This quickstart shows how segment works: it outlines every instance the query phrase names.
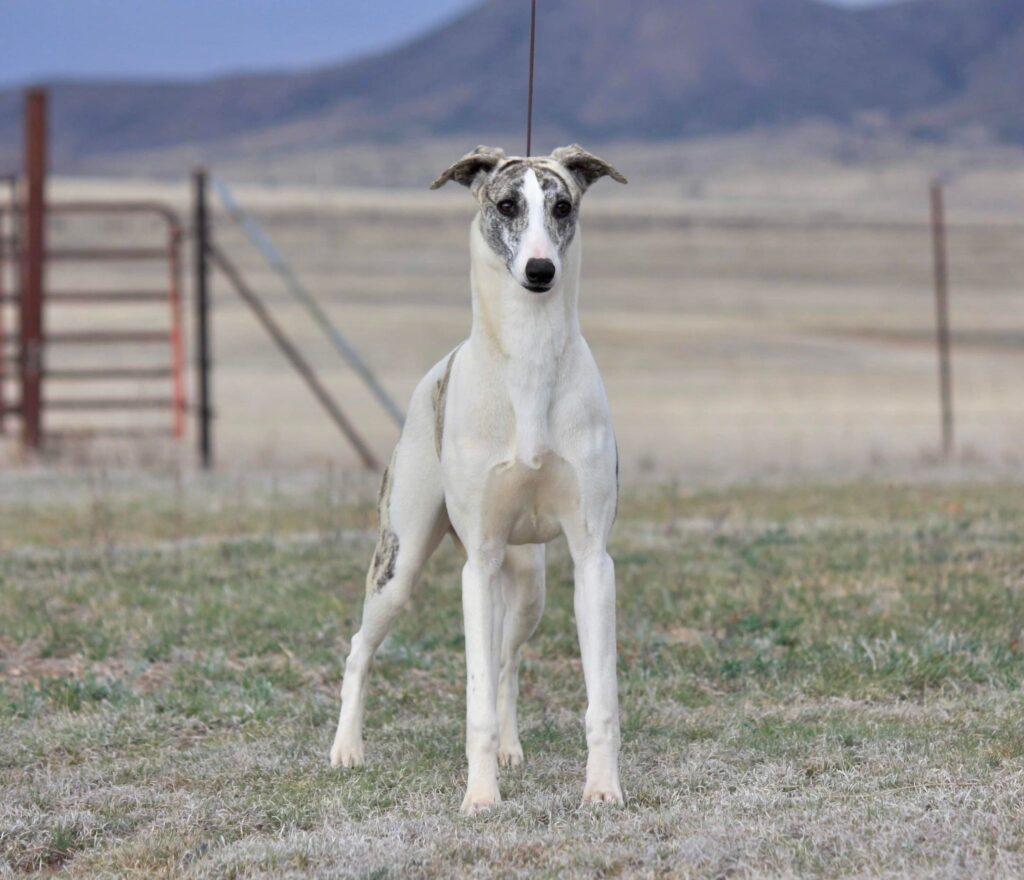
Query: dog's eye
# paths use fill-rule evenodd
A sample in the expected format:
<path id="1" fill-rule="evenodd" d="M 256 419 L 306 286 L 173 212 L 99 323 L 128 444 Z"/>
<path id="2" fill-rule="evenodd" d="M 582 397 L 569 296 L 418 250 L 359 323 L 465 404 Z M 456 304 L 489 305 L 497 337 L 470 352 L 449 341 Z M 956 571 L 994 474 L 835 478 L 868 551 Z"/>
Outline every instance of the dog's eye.
<path id="1" fill-rule="evenodd" d="M 517 203 L 513 200 L 508 199 L 498 202 L 496 206 L 498 211 L 504 216 L 509 217 L 513 217 L 516 215 L 518 208 Z"/>
<path id="2" fill-rule="evenodd" d="M 556 217 L 561 218 L 568 217 L 572 211 L 572 203 L 563 199 L 558 201 L 557 201 L 554 207 L 554 213 Z"/>

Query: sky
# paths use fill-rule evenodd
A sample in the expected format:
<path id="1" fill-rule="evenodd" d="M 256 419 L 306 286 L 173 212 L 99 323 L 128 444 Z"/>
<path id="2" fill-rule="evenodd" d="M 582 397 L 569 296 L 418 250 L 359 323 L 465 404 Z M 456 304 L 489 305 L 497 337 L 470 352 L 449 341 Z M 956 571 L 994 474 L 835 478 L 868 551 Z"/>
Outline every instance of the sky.
<path id="1" fill-rule="evenodd" d="M 407 39 L 475 4 L 476 0 L 0 0 L 0 86 L 59 76 L 182 78 L 234 71 L 297 68 L 347 59 Z M 865 5 L 879 0 L 832 0 L 847 5 Z"/>

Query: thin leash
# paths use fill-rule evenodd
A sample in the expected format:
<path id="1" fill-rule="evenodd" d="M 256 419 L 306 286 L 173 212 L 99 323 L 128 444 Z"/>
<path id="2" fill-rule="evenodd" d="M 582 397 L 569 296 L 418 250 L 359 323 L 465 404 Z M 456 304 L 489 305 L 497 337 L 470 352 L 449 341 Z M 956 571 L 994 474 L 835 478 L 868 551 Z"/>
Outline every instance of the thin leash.
<path id="1" fill-rule="evenodd" d="M 526 149 L 526 156 L 530 158 L 532 147 L 533 105 L 534 89 L 534 78 L 536 35 L 537 0 L 531 0 L 531 16 L 529 62 L 528 95 L 527 122 Z"/>

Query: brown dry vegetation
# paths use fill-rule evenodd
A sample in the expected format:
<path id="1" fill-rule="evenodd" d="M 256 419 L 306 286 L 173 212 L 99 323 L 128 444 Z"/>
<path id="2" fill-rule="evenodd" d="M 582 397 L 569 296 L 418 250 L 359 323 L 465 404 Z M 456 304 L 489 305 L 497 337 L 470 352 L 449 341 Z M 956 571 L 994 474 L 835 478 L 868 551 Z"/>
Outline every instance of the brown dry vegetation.
<path id="1" fill-rule="evenodd" d="M 584 214 L 585 249 L 583 323 L 609 388 L 626 473 L 648 472 L 702 478 L 772 473 L 895 470 L 931 459 L 939 443 L 926 185 L 928 163 L 953 161 L 942 154 L 856 166 L 773 154 L 770 172 L 734 157 L 717 166 L 709 147 L 684 153 L 693 168 L 695 196 L 679 170 L 658 193 L 657 176 L 669 167 L 672 150 L 634 149 L 612 157 L 637 181 L 634 190 L 601 184 Z M 420 375 L 465 335 L 469 324 L 467 229 L 473 206 L 463 191 L 434 193 L 261 186 L 239 190 L 309 287 L 403 405 Z M 1021 189 L 1019 177 L 1002 165 L 979 165 L 949 189 L 956 392 L 961 464 L 1019 470 L 1024 442 L 1024 407 L 1019 389 L 1024 370 L 1024 227 L 1007 208 Z M 228 465 L 353 463 L 353 458 L 299 381 L 224 282 L 215 289 L 215 391 L 221 460 Z M 395 429 L 229 221 L 221 216 L 216 232 L 384 458 L 394 440 Z M 62 180 L 56 195 L 159 195 L 186 208 L 185 186 Z M 75 265 L 55 270 L 54 285 L 82 287 L 143 283 L 142 271 Z M 54 309 L 51 327 L 136 326 L 154 313 L 93 314 Z M 97 234 L 65 223 L 53 231 L 55 242 Z M 111 223 L 107 232 L 125 239 L 149 233 Z M 103 355 L 128 362 L 135 352 L 110 350 Z M 56 366 L 80 354 L 54 353 Z"/>

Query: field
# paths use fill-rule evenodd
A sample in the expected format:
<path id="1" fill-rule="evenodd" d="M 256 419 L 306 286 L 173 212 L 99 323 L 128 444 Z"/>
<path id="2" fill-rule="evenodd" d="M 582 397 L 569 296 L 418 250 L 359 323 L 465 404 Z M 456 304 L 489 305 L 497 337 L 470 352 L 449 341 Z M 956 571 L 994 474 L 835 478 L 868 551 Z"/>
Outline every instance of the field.
<path id="1" fill-rule="evenodd" d="M 586 197 L 582 323 L 610 392 L 626 489 L 612 548 L 618 571 L 625 809 L 581 811 L 583 686 L 572 619 L 571 566 L 560 542 L 549 553 L 549 610 L 526 654 L 521 711 L 527 767 L 502 774 L 503 806 L 485 817 L 462 820 L 464 680 L 457 553 L 445 546 L 371 675 L 366 768 L 347 774 L 327 768 L 345 649 L 356 627 L 372 540 L 374 485 L 223 278 L 213 288 L 217 472 L 197 474 L 190 444 L 72 444 L 22 469 L 11 431 L 0 443 L 0 876 L 143 877 L 731 876 L 1012 877 L 1024 875 L 1024 603 L 1024 231 L 1019 154 L 935 148 L 849 157 L 829 142 L 810 158 L 783 145 L 699 143 L 604 150 L 634 181 L 626 190 L 604 184 Z M 473 206 L 465 191 L 355 188 L 353 182 L 424 184 L 466 145 L 432 144 L 412 158 L 401 147 L 225 169 L 238 194 L 402 406 L 422 373 L 467 334 L 469 323 L 467 229 Z M 384 460 L 397 432 L 220 209 L 214 232 Z M 957 452 L 940 461 L 927 181 L 948 173 Z M 54 199 L 160 198 L 188 216 L 183 181 L 55 179 Z M 54 290 L 152 289 L 162 276 L 145 265 L 53 264 Z M 51 309 L 45 320 L 51 331 L 163 327 L 165 308 Z M 53 245 L 154 244 L 155 228 L 110 218 L 90 225 L 60 217 L 49 230 Z M 49 367 L 133 365 L 166 352 L 113 347 L 50 350 Z M 114 415 L 51 414 L 46 427 L 110 427 Z M 114 391 L 52 380 L 46 394 L 66 398 Z M 177 174 L 191 156 L 168 157 Z"/>
<path id="2" fill-rule="evenodd" d="M 900 473 L 932 462 L 940 445 L 927 187 L 930 172 L 955 164 L 956 157 L 924 154 L 898 161 L 852 164 L 816 159 L 717 160 L 688 146 L 655 152 L 611 146 L 605 152 L 632 177 L 628 188 L 604 181 L 589 194 L 583 214 L 584 262 L 582 321 L 609 390 L 626 475 L 732 481 L 770 474 Z M 469 325 L 467 229 L 473 202 L 458 186 L 428 193 L 425 182 L 465 147 L 451 144 L 411 163 L 423 182 L 421 190 L 334 189 L 329 173 L 314 187 L 282 182 L 239 185 L 238 192 L 309 287 L 403 407 L 417 379 L 466 335 Z M 1004 158 L 967 166 L 948 187 L 958 464 L 981 473 L 1022 472 L 1024 443 L 1024 256 L 1020 162 Z M 353 466 L 355 458 L 237 296 L 217 277 L 214 292 L 214 399 L 220 464 L 228 468 Z M 397 432 L 229 219 L 218 211 L 215 236 L 267 301 L 384 460 Z M 64 179 L 53 184 L 56 199 L 154 197 L 168 200 L 188 216 L 186 183 Z M 152 287 L 159 279 L 143 267 L 77 263 L 52 267 L 54 288 Z M 147 326 L 167 320 L 150 306 L 147 311 L 51 308 L 46 319 L 52 330 Z M 153 241 L 153 230 L 111 219 L 84 229 L 64 221 L 51 231 L 54 243 Z M 99 352 L 54 349 L 49 362 L 58 367 L 87 356 L 135 364 L 141 352 L 109 348 Z M 53 381 L 53 396 L 113 392 Z M 85 423 L 88 414 L 54 414 L 51 425 Z M 312 160 L 291 166 L 294 175 L 320 167 Z M 108 426 L 114 417 L 100 413 L 92 422 Z"/>
<path id="3" fill-rule="evenodd" d="M 372 485 L 332 472 L 280 479 L 121 477 L 93 473 L 8 476 L 0 491 L 0 876 L 135 877 L 640 877 L 865 876 L 1019 877 L 1024 871 L 1024 649 L 1024 493 L 1020 484 L 851 482 L 693 491 L 655 484 L 626 493 L 612 548 L 618 575 L 625 809 L 579 809 L 583 767 L 583 690 L 572 619 L 570 564 L 560 544 L 549 555 L 549 610 L 526 652 L 521 709 L 526 766 L 502 775 L 503 806 L 480 818 L 460 819 L 464 676 L 456 552 L 445 546 L 373 669 L 367 720 L 368 765 L 348 774 L 327 767 L 344 649 L 355 627 L 371 543 Z"/>

